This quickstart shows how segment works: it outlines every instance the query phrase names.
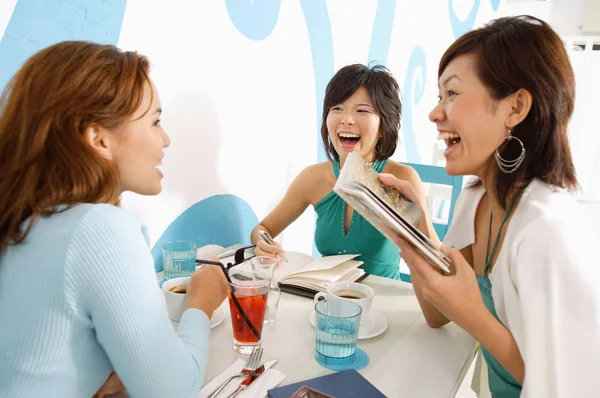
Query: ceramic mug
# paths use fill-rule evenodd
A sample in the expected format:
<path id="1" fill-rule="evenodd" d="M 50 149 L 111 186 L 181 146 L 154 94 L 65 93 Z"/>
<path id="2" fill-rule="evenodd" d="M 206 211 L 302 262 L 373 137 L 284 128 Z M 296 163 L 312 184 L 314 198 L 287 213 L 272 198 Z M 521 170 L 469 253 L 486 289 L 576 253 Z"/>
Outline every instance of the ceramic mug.
<path id="1" fill-rule="evenodd" d="M 326 298 L 331 305 L 334 306 L 336 301 L 345 300 L 351 301 L 361 306 L 362 310 L 361 321 L 360 323 L 361 327 L 370 322 L 369 312 L 371 307 L 375 292 L 371 287 L 357 282 L 338 282 L 329 285 L 327 292 L 318 292 L 314 297 L 315 303 L 324 298 Z"/>

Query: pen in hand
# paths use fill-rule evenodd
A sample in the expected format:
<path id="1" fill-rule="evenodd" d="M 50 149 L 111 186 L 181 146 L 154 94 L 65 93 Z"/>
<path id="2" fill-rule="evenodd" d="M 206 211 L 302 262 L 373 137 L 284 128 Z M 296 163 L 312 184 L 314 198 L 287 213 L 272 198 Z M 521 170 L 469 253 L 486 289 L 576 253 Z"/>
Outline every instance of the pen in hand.
<path id="1" fill-rule="evenodd" d="M 272 238 L 271 237 L 266 231 L 260 230 L 259 231 L 260 236 L 269 244 L 274 246 L 276 245 Z M 283 253 L 281 255 L 283 260 L 288 263 L 289 263 L 289 261 Z"/>

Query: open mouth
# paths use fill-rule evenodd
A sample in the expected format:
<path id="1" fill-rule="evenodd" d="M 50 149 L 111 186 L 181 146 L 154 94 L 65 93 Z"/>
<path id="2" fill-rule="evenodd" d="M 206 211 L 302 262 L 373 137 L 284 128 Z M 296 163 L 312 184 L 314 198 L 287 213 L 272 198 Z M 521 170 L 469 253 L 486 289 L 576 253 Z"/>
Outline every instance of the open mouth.
<path id="1" fill-rule="evenodd" d="M 343 146 L 353 146 L 359 142 L 361 138 L 359 134 L 350 133 L 344 132 L 338 134 L 340 141 Z"/>
<path id="2" fill-rule="evenodd" d="M 461 139 L 459 135 L 455 133 L 444 132 L 440 132 L 438 136 L 438 140 L 444 140 L 447 146 L 447 150 L 453 147 L 459 143 L 460 143 Z"/>

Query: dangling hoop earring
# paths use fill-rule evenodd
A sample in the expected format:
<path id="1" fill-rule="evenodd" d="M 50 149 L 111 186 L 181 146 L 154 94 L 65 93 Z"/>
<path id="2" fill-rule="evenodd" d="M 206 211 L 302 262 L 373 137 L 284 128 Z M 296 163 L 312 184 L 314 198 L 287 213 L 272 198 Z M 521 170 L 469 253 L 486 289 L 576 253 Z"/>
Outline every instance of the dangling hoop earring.
<path id="1" fill-rule="evenodd" d="M 520 166 L 524 160 L 526 155 L 526 150 L 522 141 L 517 137 L 512 135 L 512 130 L 509 129 L 507 137 L 501 139 L 497 145 L 494 155 L 499 168 L 503 173 L 509 174 L 515 172 Z M 521 145 L 521 153 L 516 159 L 512 160 L 507 160 L 503 159 L 499 153 L 499 149 L 505 140 L 509 142 L 514 139 Z"/>

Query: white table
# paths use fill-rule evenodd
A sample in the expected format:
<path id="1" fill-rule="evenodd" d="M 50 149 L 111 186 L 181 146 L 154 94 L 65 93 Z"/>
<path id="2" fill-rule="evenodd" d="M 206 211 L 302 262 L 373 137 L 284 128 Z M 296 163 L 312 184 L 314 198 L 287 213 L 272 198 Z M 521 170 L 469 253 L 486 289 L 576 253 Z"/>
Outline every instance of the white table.
<path id="1" fill-rule="evenodd" d="M 371 363 L 359 372 L 388 397 L 414 397 L 425 398 L 454 397 L 470 365 L 475 353 L 475 342 L 473 338 L 453 323 L 438 329 L 432 329 L 425 322 L 411 284 L 371 275 L 363 281 L 377 292 L 371 309 L 383 314 L 388 319 L 388 329 L 382 334 L 374 338 L 359 340 L 357 345 L 368 354 Z M 314 358 L 315 346 L 315 332 L 308 318 L 313 308 L 313 300 L 282 292 L 275 323 L 264 325 L 262 343 L 264 350 L 263 361 L 274 358 L 279 360 L 275 367 L 287 375 L 282 385 L 296 382 L 328 374 L 333 372 L 319 365 Z M 225 320 L 211 331 L 209 359 L 205 380 L 207 382 L 232 364 L 237 357 L 245 357 L 233 351 L 232 344 L 233 337 L 228 305 L 226 300 L 220 308 L 226 313 Z"/>

